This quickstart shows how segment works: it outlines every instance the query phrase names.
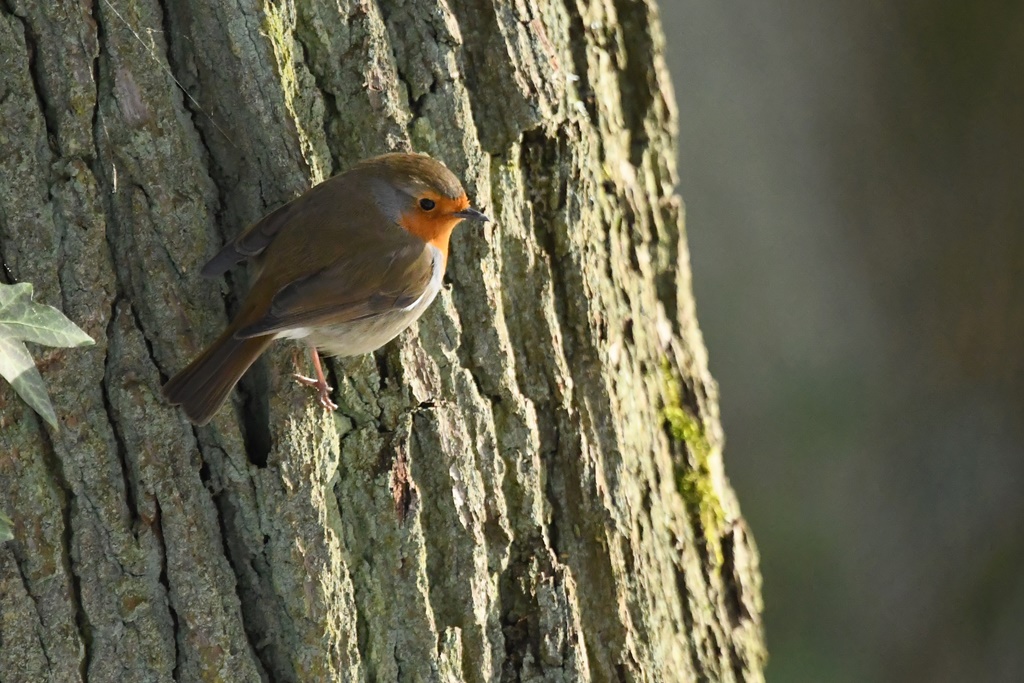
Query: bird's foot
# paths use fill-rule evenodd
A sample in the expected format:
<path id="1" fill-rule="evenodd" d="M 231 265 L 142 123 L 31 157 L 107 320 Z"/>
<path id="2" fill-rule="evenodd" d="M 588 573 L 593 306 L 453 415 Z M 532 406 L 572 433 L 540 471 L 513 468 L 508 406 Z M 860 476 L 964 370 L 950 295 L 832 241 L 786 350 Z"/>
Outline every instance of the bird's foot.
<path id="1" fill-rule="evenodd" d="M 312 387 L 318 387 L 319 382 L 316 378 L 305 376 L 301 374 L 297 373 L 293 373 L 292 378 L 298 383 L 305 386 Z"/>
<path id="2" fill-rule="evenodd" d="M 315 378 L 309 377 L 296 373 L 291 376 L 301 385 L 316 388 L 318 396 L 318 403 L 324 408 L 329 411 L 335 411 L 339 406 L 330 398 L 331 388 L 326 382 L 322 382 Z"/>
<path id="3" fill-rule="evenodd" d="M 330 397 L 330 388 L 326 385 L 322 385 L 319 389 L 318 401 L 324 409 L 330 412 L 337 410 L 338 406 Z"/>
<path id="4" fill-rule="evenodd" d="M 302 385 L 316 388 L 318 395 L 318 402 L 325 409 L 329 411 L 333 411 L 337 409 L 338 405 L 332 401 L 330 395 L 331 389 L 326 380 L 316 348 L 311 346 L 310 351 L 316 373 L 316 377 L 309 377 L 296 372 L 292 375 L 295 380 Z M 297 362 L 297 354 L 293 359 Z"/>

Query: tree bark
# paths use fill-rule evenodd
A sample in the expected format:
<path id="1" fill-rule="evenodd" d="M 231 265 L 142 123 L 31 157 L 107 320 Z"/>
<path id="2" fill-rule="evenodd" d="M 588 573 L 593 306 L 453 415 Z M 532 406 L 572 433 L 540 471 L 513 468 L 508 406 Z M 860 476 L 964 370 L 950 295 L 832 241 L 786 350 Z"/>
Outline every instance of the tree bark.
<path id="1" fill-rule="evenodd" d="M 661 52 L 663 40 L 652 1 L 290 0 L 0 0 L 0 250 L 6 280 L 34 282 L 39 300 L 57 306 L 98 341 L 88 350 L 36 350 L 62 427 L 52 432 L 5 385 L 0 386 L 0 505 L 15 521 L 15 539 L 0 546 L 0 681 L 324 681 L 328 680 L 559 681 L 761 680 L 764 655 L 757 553 L 723 473 L 717 401 L 695 315 L 674 160 L 674 104 Z M 210 425 L 195 429 L 161 399 L 160 386 L 226 324 L 246 286 L 243 272 L 221 281 L 202 281 L 198 270 L 227 238 L 308 187 L 365 156 L 410 148 L 445 160 L 496 223 L 456 231 L 445 288 L 419 324 L 374 356 L 332 361 L 339 411 L 329 416 L 293 381 L 289 345 L 276 345 Z"/>

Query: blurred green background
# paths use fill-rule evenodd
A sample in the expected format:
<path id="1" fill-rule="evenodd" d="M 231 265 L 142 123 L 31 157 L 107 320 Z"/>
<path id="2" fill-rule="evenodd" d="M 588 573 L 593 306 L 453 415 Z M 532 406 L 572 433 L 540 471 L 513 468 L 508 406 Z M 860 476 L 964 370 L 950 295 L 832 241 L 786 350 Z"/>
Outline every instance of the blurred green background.
<path id="1" fill-rule="evenodd" d="M 661 10 L 680 110 L 680 168 L 699 317 L 721 392 L 727 469 L 762 552 L 770 682 L 1023 681 L 1024 677 L 1024 60 L 1024 2 L 757 1 L 661 0 Z"/>

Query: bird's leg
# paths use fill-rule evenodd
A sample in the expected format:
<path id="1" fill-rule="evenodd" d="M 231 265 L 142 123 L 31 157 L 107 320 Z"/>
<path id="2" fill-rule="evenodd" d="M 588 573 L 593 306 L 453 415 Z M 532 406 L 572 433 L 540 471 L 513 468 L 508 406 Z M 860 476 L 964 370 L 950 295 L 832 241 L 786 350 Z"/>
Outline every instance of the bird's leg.
<path id="1" fill-rule="evenodd" d="M 330 411 L 336 410 L 338 406 L 331 400 L 330 395 L 331 390 L 326 381 L 318 352 L 315 346 L 311 345 L 309 346 L 313 363 L 316 374 L 315 378 L 308 377 L 297 373 L 293 373 L 293 378 L 302 385 L 314 387 L 318 390 L 318 400 L 321 406 Z M 296 357 L 296 365 L 298 365 Z"/>
<path id="2" fill-rule="evenodd" d="M 300 354 L 301 350 L 299 346 L 294 346 L 292 350 L 292 359 L 294 371 L 292 376 L 297 382 L 306 386 L 315 386 L 317 382 L 316 379 L 301 374 L 301 367 L 302 367 Z"/>

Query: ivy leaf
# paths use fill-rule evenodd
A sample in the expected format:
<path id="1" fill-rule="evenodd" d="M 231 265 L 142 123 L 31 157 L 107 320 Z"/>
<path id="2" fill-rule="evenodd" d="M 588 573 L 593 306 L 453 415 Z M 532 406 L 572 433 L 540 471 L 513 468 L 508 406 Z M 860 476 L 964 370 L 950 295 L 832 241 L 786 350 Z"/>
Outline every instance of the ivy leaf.
<path id="1" fill-rule="evenodd" d="M 0 543 L 13 539 L 13 523 L 10 518 L 5 515 L 1 510 L 0 513 Z"/>
<path id="2" fill-rule="evenodd" d="M 0 285 L 0 375 L 8 380 L 19 396 L 54 428 L 58 427 L 56 417 L 42 378 L 23 342 L 58 347 L 74 347 L 94 344 L 93 340 L 58 310 L 50 306 L 32 302 L 33 288 L 30 283 L 21 283 L 13 285 Z"/>

